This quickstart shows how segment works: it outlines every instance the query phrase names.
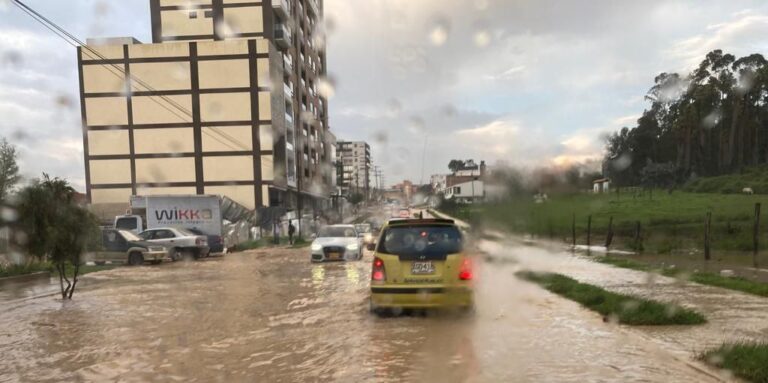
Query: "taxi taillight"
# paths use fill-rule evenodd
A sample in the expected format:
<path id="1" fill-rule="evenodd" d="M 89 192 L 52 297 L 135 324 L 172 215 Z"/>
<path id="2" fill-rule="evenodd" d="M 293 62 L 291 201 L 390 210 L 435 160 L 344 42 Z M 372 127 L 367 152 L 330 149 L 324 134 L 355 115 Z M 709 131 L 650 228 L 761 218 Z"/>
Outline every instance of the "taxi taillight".
<path id="1" fill-rule="evenodd" d="M 463 261 L 459 270 L 459 275 L 458 275 L 460 280 L 471 280 L 473 277 L 473 272 L 471 263 L 469 259 L 465 258 Z"/>
<path id="2" fill-rule="evenodd" d="M 373 281 L 384 281 L 386 277 L 384 263 L 382 259 L 377 257 L 374 258 L 371 277 Z"/>

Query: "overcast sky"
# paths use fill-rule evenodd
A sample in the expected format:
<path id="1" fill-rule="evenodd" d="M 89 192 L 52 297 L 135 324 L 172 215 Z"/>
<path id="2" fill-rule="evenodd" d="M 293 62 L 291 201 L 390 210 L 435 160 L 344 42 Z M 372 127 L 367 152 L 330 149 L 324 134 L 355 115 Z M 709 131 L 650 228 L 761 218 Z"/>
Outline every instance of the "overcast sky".
<path id="1" fill-rule="evenodd" d="M 719 48 L 738 56 L 753 53 L 768 54 L 768 4 L 764 1 L 691 1 L 443 0 L 326 0 L 329 72 L 335 84 L 330 102 L 330 126 L 340 140 L 367 140 L 372 144 L 375 164 L 383 167 L 388 185 L 407 178 L 417 182 L 431 174 L 446 171 L 450 158 L 485 160 L 491 164 L 501 161 L 524 166 L 563 164 L 600 158 L 603 134 L 633 123 L 646 106 L 643 96 L 659 72 L 688 72 L 708 51 Z M 22 172 L 33 177 L 44 171 L 70 179 L 81 190 L 84 182 L 75 50 L 4 0 L 0 0 L 0 133 L 22 150 Z M 80 37 L 131 36 L 150 42 L 149 0 L 25 0 L 30 5 Z"/>

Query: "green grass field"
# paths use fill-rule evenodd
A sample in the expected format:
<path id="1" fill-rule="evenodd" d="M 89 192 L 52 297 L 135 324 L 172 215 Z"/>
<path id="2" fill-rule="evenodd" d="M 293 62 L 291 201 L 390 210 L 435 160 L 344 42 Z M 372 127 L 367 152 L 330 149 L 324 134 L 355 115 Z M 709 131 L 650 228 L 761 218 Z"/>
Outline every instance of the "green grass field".
<path id="1" fill-rule="evenodd" d="M 752 231 L 755 203 L 761 203 L 764 211 L 761 224 L 761 249 L 768 249 L 768 196 L 758 195 L 689 193 L 677 191 L 671 194 L 657 189 L 650 199 L 650 193 L 628 192 L 596 195 L 588 194 L 552 195 L 546 203 L 535 204 L 532 197 L 520 197 L 500 203 L 491 203 L 470 208 L 460 208 L 454 213 L 475 223 L 480 223 L 488 227 L 570 241 L 572 222 L 575 214 L 578 244 L 585 244 L 588 215 L 592 217 L 592 245 L 604 245 L 609 219 L 613 217 L 615 247 L 633 249 L 636 223 L 640 221 L 643 250 L 657 253 L 667 253 L 678 249 L 703 248 L 704 222 L 706 212 L 712 212 L 712 248 L 719 250 L 749 251 L 753 248 Z"/>
<path id="2" fill-rule="evenodd" d="M 516 274 L 520 278 L 536 283 L 554 293 L 575 301 L 588 308 L 601 314 L 607 318 L 615 316 L 619 323 L 634 325 L 680 325 L 701 324 L 706 322 L 705 318 L 697 312 L 674 305 L 607 291 L 597 286 L 581 283 L 564 275 L 552 273 L 542 273 L 523 271 Z"/>
<path id="3" fill-rule="evenodd" d="M 703 353 L 699 355 L 699 359 L 715 366 L 729 370 L 739 377 L 754 382 L 768 382 L 768 344 L 764 343 L 746 342 L 739 342 L 735 343 L 727 343 L 717 348 Z"/>

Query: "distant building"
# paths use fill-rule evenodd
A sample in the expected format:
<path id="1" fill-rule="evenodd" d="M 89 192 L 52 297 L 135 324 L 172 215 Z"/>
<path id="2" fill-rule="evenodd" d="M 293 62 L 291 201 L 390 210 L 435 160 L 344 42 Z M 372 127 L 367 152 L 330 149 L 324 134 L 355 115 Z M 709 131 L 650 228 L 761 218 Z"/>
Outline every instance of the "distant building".
<path id="1" fill-rule="evenodd" d="M 438 191 L 443 190 L 446 186 L 447 179 L 447 175 L 445 174 L 435 174 L 430 177 L 430 183 L 434 191 Z"/>
<path id="2" fill-rule="evenodd" d="M 610 190 L 610 179 L 606 178 L 602 178 L 593 181 L 593 191 L 595 194 L 604 193 L 608 193 Z"/>
<path id="3" fill-rule="evenodd" d="M 458 184 L 481 179 L 486 175 L 487 167 L 484 160 L 478 165 L 471 161 L 469 161 L 466 165 L 459 169 L 454 173 L 446 176 L 445 188 L 449 188 Z"/>
<path id="4" fill-rule="evenodd" d="M 222 194 L 249 208 L 281 206 L 291 209 L 311 209 L 324 206 L 334 184 L 330 165 L 335 138 L 329 133 L 327 99 L 318 92 L 318 83 L 326 71 L 325 47 L 311 36 L 322 16 L 322 0 L 280 0 L 258 1 L 228 0 L 150 0 L 153 44 L 143 44 L 132 38 L 92 40 L 78 50 L 87 198 L 93 205 L 108 204 L 127 205 L 131 194 Z"/>
<path id="5" fill-rule="evenodd" d="M 485 197 L 484 181 L 470 181 L 456 184 L 445 189 L 444 196 L 445 200 L 452 200 L 458 203 L 474 203 L 483 200 Z"/>
<path id="6" fill-rule="evenodd" d="M 355 142 L 339 141 L 337 144 L 337 159 L 340 163 L 340 167 L 341 174 L 339 186 L 343 194 L 348 196 L 354 193 L 361 193 L 370 199 L 371 193 L 371 180 L 372 162 L 370 144 L 361 141 Z"/>

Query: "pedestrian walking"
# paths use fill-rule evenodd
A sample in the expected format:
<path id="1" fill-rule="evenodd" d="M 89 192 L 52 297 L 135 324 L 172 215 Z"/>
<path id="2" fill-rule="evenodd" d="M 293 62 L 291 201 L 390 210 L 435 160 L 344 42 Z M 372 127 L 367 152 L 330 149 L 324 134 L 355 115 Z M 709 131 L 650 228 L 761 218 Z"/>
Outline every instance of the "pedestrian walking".
<path id="1" fill-rule="evenodd" d="M 296 229 L 292 222 L 292 220 L 289 220 L 288 230 L 289 242 L 292 246 L 294 243 L 294 236 Z"/>

